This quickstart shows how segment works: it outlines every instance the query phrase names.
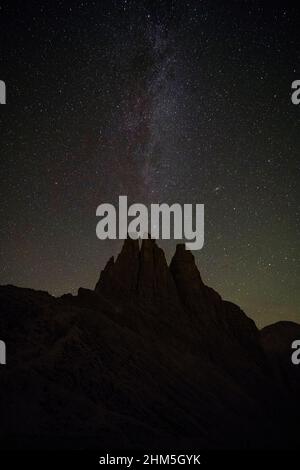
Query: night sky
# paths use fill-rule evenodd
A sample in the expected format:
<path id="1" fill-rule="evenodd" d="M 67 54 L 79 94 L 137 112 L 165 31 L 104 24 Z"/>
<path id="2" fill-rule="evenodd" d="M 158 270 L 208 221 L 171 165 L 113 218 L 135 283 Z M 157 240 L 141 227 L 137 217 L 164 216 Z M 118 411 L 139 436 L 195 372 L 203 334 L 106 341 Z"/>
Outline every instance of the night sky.
<path id="1" fill-rule="evenodd" d="M 117 203 L 119 194 L 128 195 L 130 202 L 157 203 L 205 203 L 205 243 L 203 249 L 194 253 L 203 279 L 226 299 L 236 302 L 261 326 L 279 320 L 299 321 L 300 289 L 299 243 L 300 231 L 299 201 L 300 106 L 291 104 L 291 82 L 300 78 L 300 7 L 296 10 L 285 2 L 273 2 L 273 7 L 258 1 L 98 1 L 72 2 L 0 2 L 0 79 L 6 81 L 8 104 L 0 107 L 1 144 L 0 177 L 0 283 L 45 290 L 55 295 L 76 291 L 80 286 L 93 288 L 108 258 L 118 253 L 122 241 L 99 241 L 96 236 L 96 207 L 103 202 Z M 169 260 L 177 242 L 160 242 Z"/>

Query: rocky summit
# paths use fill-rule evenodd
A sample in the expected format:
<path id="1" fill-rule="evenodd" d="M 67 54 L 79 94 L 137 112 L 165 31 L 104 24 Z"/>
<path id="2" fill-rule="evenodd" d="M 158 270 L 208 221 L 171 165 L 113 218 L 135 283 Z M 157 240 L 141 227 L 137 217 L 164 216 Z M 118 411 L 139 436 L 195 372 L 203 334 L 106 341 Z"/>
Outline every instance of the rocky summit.
<path id="1" fill-rule="evenodd" d="M 5 339 L 7 350 L 7 364 L 0 368 L 0 447 L 6 449 L 161 449 L 214 449 L 293 448 L 299 446 L 299 435 L 296 431 L 300 416 L 299 396 L 300 388 L 300 369 L 292 365 L 290 346 L 293 339 L 300 339 L 300 324 L 281 322 L 259 330 L 254 323 L 238 306 L 223 300 L 218 293 L 204 284 L 191 253 L 179 244 L 169 266 L 162 251 L 153 240 L 135 241 L 127 238 L 116 260 L 111 258 L 102 272 L 94 290 L 80 288 L 76 297 L 69 294 L 56 298 L 44 292 L 10 286 L 0 286 L 0 338 Z"/>

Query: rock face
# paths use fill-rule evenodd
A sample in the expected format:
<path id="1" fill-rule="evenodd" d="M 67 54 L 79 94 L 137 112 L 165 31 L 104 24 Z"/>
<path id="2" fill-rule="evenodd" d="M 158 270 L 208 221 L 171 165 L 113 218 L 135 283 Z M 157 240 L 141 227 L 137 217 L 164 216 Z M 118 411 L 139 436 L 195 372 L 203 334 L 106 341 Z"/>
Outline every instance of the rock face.
<path id="1" fill-rule="evenodd" d="M 105 268 L 101 273 L 100 278 L 95 289 L 96 292 L 100 290 L 108 295 L 114 295 L 118 298 L 123 300 L 130 297 L 135 294 L 137 287 L 137 283 L 139 267 L 139 244 L 137 240 L 126 239 L 121 252 L 117 258 L 115 263 L 112 257 L 108 262 Z"/>
<path id="2" fill-rule="evenodd" d="M 115 261 L 112 257 L 102 272 L 94 290 L 79 289 L 77 296 L 65 295 L 57 299 L 46 293 L 9 286 L 0 287 L 0 336 L 7 344 L 7 365 L 0 368 L 0 447 L 5 448 L 81 448 L 150 449 L 269 448 L 293 448 L 299 446 L 297 427 L 300 416 L 298 402 L 300 377 L 297 368 L 290 366 L 290 344 L 295 339 L 300 339 L 300 324 L 275 324 L 260 331 L 238 306 L 223 300 L 215 291 L 204 284 L 191 253 L 179 244 L 169 267 L 162 251 L 153 240 L 144 240 L 140 247 L 138 241 L 126 240 L 121 252 Z"/>
<path id="3" fill-rule="evenodd" d="M 154 304 L 157 307 L 172 303 L 178 306 L 178 301 L 176 288 L 162 249 L 158 247 L 155 241 L 150 239 L 143 239 L 140 250 L 138 241 L 129 239 L 125 240 L 122 250 L 115 262 L 112 257 L 101 273 L 100 278 L 95 288 L 95 292 L 104 295 L 115 295 L 117 299 L 124 301 L 125 300 L 143 301 Z"/>

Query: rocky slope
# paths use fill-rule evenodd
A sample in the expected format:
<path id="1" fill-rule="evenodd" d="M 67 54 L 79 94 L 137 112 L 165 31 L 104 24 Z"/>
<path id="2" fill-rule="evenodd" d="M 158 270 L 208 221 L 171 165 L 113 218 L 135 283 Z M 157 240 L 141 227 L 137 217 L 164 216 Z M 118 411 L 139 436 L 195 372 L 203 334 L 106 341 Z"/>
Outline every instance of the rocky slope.
<path id="1" fill-rule="evenodd" d="M 46 293 L 9 286 L 0 287 L 0 338 L 6 341 L 8 364 L 0 367 L 0 445 L 4 448 L 71 448 L 178 449 L 295 447 L 300 443 L 295 430 L 300 415 L 297 400 L 300 378 L 296 366 L 290 366 L 290 343 L 300 336 L 300 326 L 288 323 L 288 327 L 277 324 L 259 331 L 253 322 L 236 305 L 222 300 L 216 292 L 204 284 L 190 252 L 179 244 L 169 267 L 162 251 L 153 240 L 144 240 L 140 249 L 138 241 L 126 240 L 117 260 L 110 259 L 94 290 L 79 289 L 77 296 L 65 295 L 57 299 Z"/>

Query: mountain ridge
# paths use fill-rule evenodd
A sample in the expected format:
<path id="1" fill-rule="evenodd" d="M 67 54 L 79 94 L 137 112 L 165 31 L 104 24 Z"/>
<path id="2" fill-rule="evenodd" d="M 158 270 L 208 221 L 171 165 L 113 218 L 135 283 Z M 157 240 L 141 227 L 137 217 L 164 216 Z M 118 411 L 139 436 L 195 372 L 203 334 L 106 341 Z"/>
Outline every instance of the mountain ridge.
<path id="1" fill-rule="evenodd" d="M 80 288 L 76 296 L 69 294 L 56 298 L 45 292 L 11 286 L 0 286 L 0 336 L 7 342 L 8 360 L 0 375 L 0 445 L 5 448 L 96 448 L 100 446 L 129 449 L 140 448 L 289 448 L 299 444 L 295 431 L 300 413 L 297 397 L 300 379 L 298 369 L 291 366 L 288 341 L 299 332 L 300 325 L 294 324 L 275 326 L 259 331 L 255 324 L 238 306 L 224 300 L 212 289 L 203 283 L 192 254 L 179 244 L 169 266 L 155 240 L 143 240 L 140 248 L 137 240 L 126 240 L 116 260 L 111 258 L 101 273 L 94 290 Z"/>

